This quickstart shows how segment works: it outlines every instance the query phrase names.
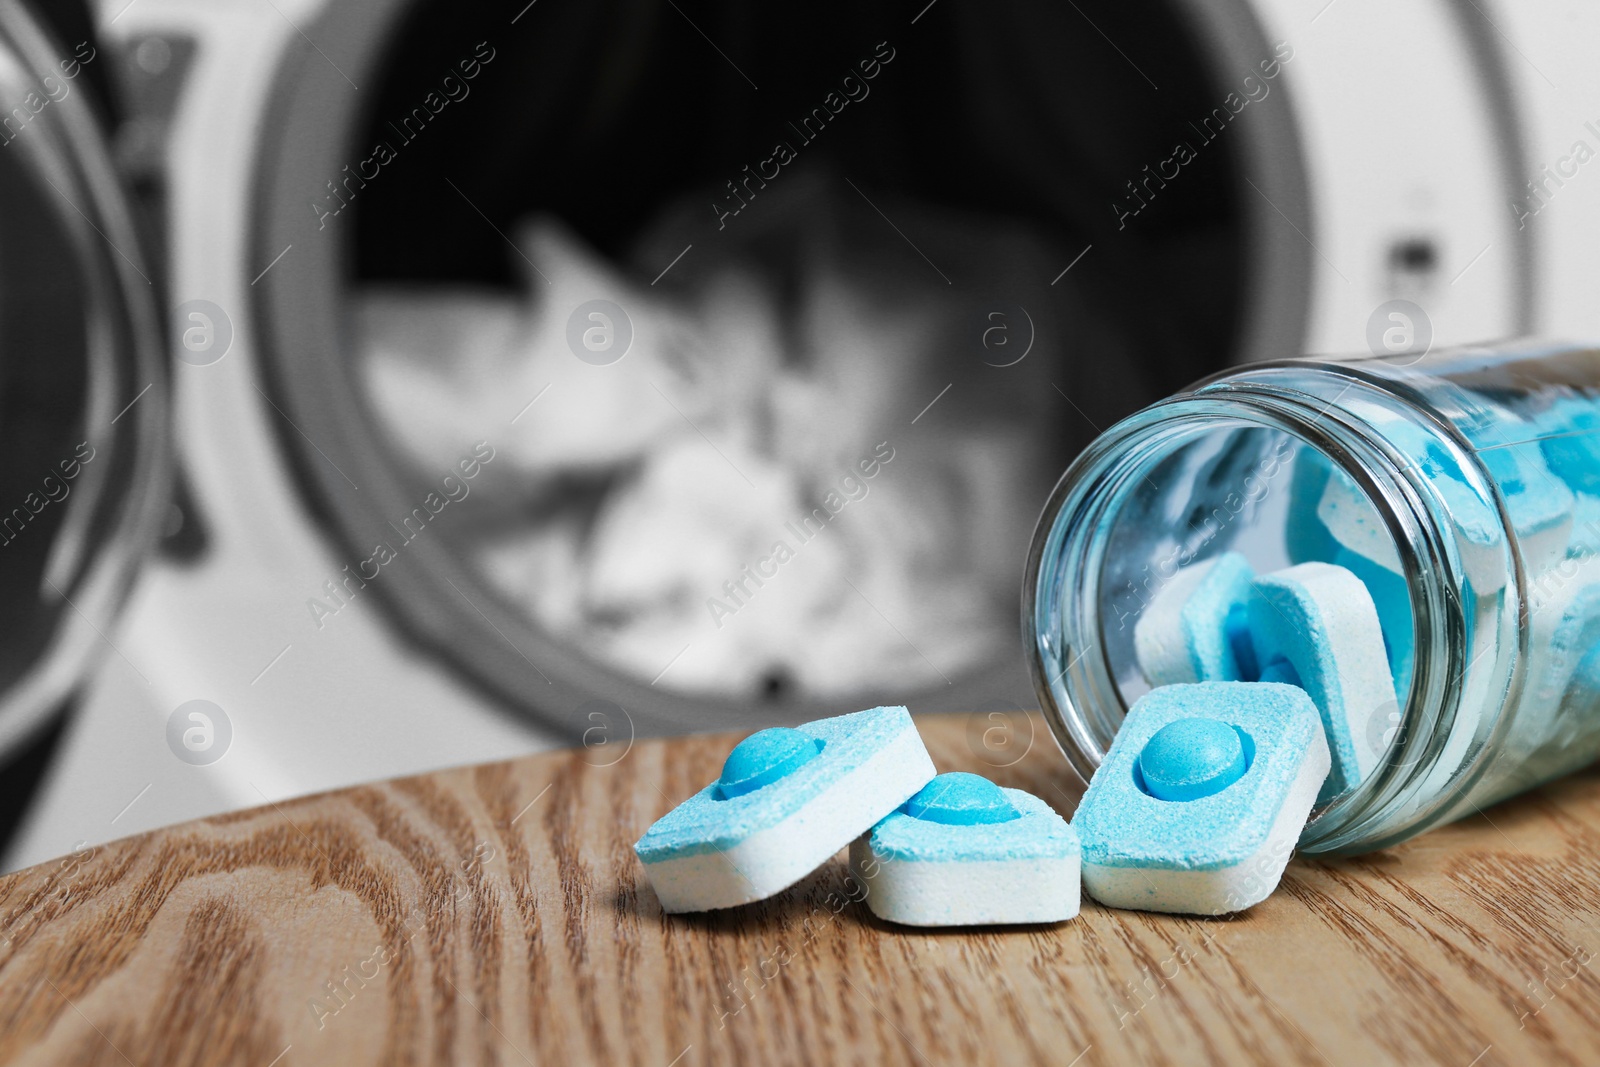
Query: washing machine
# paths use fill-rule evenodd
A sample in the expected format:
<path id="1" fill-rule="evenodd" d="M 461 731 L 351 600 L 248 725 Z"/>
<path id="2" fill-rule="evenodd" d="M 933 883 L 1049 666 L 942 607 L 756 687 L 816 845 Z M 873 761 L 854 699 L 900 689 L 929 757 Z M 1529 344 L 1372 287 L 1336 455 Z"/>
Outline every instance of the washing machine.
<path id="1" fill-rule="evenodd" d="M 888 702 L 1018 724 L 1032 693 L 1016 632 L 1017 580 L 1037 506 L 1074 453 L 1113 420 L 1227 364 L 1307 353 L 1397 351 L 1531 333 L 1594 335 L 1600 180 L 1586 173 L 1600 125 L 1586 46 L 1600 39 L 1600 16 L 1579 5 L 1355 0 L 799 4 L 433 0 L 104 0 L 86 21 L 2 0 L 0 257 L 7 467 L 0 554 L 11 589 L 0 737 L 31 797 L 3 864 L 10 869 L 158 825 L 359 782 L 572 744 L 591 762 L 619 764 L 639 737 L 789 722 Z"/>

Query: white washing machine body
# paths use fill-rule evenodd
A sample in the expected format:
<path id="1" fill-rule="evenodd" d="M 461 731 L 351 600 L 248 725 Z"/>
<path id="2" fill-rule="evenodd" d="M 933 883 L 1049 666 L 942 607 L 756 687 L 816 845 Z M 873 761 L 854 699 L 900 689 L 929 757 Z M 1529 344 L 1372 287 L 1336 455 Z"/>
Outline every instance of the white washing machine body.
<path id="1" fill-rule="evenodd" d="M 45 786 L 4 865 L 9 869 L 154 826 L 374 779 L 531 752 L 561 741 L 559 733 L 513 712 L 400 635 L 377 597 L 356 597 L 317 627 L 306 607 L 346 566 L 285 458 L 285 437 L 303 432 L 270 397 L 254 295 L 270 272 L 292 270 L 308 247 L 262 248 L 256 228 L 257 172 L 290 53 L 315 48 L 331 0 L 108 0 L 99 15 L 107 47 L 129 49 L 151 35 L 193 41 L 193 54 L 163 140 L 170 303 L 209 300 L 230 320 L 233 341 L 224 358 L 203 366 L 183 362 L 174 337 L 173 418 L 180 463 L 210 545 L 198 562 L 150 560 L 93 676 Z M 1572 161 L 1578 141 L 1600 148 L 1600 83 L 1584 50 L 1600 40 L 1600 13 L 1575 3 L 1485 4 L 1439 0 L 1258 0 L 1248 5 L 1194 0 L 1182 6 L 1220 87 L 1246 97 L 1269 61 L 1281 66 L 1273 86 L 1291 100 L 1295 144 L 1250 143 L 1239 149 L 1247 197 L 1258 197 L 1248 242 L 1298 248 L 1309 267 L 1303 289 L 1260 299 L 1300 301 L 1303 353 L 1364 352 L 1374 308 L 1399 296 L 1425 308 L 1436 346 L 1533 332 L 1573 337 L 1600 335 L 1600 304 L 1587 295 L 1600 280 L 1600 179 Z M 225 756 L 212 763 L 179 761 L 168 744 L 169 719 L 180 705 L 201 698 L 222 709 L 232 733 Z M 1249 181 L 1290 159 L 1304 169 L 1304 209 L 1275 201 L 1270 183 Z M 625 748 L 631 725 L 606 721 L 595 740 Z M 1246 329 L 1241 356 L 1297 355 L 1263 350 Z M 1241 47 L 1242 40 L 1268 43 L 1259 57 Z M 352 97 L 365 90 L 339 73 Z"/>

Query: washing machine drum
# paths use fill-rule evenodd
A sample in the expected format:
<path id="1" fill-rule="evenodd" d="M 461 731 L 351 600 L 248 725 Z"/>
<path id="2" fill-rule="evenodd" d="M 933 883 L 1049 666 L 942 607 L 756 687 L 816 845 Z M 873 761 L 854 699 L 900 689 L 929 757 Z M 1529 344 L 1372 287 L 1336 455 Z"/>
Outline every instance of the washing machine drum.
<path id="1" fill-rule="evenodd" d="M 1280 118 L 1281 93 L 1166 184 L 1141 186 L 1186 122 L 1222 97 L 1186 13 L 1166 5 L 940 4 L 921 13 L 843 3 L 530 5 L 509 20 L 503 3 L 332 4 L 315 24 L 316 49 L 291 47 L 262 155 L 253 263 L 295 246 L 297 271 L 268 273 L 253 290 L 272 396 L 298 430 L 282 440 L 349 565 L 308 611 L 333 614 L 349 596 L 381 598 L 400 630 L 500 697 L 555 726 L 582 730 L 590 700 L 620 703 L 643 729 L 705 728 L 798 718 L 891 701 L 926 710 L 1024 704 L 1031 699 L 1017 635 L 1017 581 L 1038 505 L 1076 452 L 1114 419 L 1240 357 L 1243 337 L 1296 352 L 1305 298 L 1279 300 L 1274 330 L 1248 319 L 1239 149 Z M 1138 37 L 1160 61 L 1160 88 L 1105 39 Z M 1257 260 L 1273 284 L 1303 284 L 1302 262 Z M 1244 19 L 1232 40 L 1250 63 L 1272 51 Z M 1270 175 L 1256 174 L 1280 204 L 1304 202 Z"/>
<path id="2" fill-rule="evenodd" d="M 0 179 L 0 458 L 0 629 L 0 751 L 22 743 L 61 707 L 96 658 L 116 654 L 106 634 L 167 509 L 167 392 L 156 301 L 156 270 L 143 256 L 132 212 L 115 175 L 94 97 L 108 59 L 83 37 L 58 36 L 17 0 L 0 0 Z"/>

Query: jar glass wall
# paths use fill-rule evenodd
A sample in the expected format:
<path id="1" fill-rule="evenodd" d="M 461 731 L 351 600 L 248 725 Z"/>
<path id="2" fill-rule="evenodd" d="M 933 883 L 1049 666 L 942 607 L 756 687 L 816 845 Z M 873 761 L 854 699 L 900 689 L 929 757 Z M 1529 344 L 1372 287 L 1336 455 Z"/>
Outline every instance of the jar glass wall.
<path id="1" fill-rule="evenodd" d="M 1187 569 L 1238 552 L 1257 576 L 1309 561 L 1345 567 L 1365 584 L 1381 624 L 1393 693 L 1352 710 L 1349 741 L 1359 773 L 1321 804 L 1300 841 L 1310 851 L 1359 851 L 1384 846 L 1588 763 L 1600 752 L 1600 651 L 1600 554 L 1600 351 L 1520 343 L 1398 359 L 1260 364 L 1225 373 L 1132 416 L 1102 435 L 1070 468 L 1051 496 L 1033 541 L 1024 589 L 1024 632 L 1040 700 L 1062 749 L 1086 781 L 1103 757 L 1127 708 L 1149 688 L 1135 655 L 1135 632 L 1146 608 Z"/>

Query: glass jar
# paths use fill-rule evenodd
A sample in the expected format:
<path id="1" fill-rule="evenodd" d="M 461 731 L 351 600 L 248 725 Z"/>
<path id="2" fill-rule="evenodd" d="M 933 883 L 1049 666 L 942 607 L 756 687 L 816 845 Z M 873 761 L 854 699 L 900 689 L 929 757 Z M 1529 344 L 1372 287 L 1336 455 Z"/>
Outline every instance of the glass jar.
<path id="1" fill-rule="evenodd" d="M 1218 375 L 1124 420 L 1097 438 L 1061 478 L 1043 512 L 1030 550 L 1024 588 L 1024 636 L 1039 698 L 1059 744 L 1085 782 L 1099 765 L 1128 707 L 1149 688 L 1136 659 L 1134 633 L 1143 610 L 1182 569 L 1230 551 L 1243 555 L 1257 575 L 1313 560 L 1345 566 L 1366 584 L 1381 622 L 1397 700 L 1372 714 L 1362 727 L 1373 761 L 1358 782 L 1318 807 L 1299 842 L 1308 851 L 1359 852 L 1386 846 L 1589 763 L 1600 753 L 1600 495 L 1600 349 L 1518 343 L 1398 358 L 1255 364 Z"/>

